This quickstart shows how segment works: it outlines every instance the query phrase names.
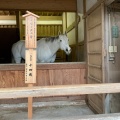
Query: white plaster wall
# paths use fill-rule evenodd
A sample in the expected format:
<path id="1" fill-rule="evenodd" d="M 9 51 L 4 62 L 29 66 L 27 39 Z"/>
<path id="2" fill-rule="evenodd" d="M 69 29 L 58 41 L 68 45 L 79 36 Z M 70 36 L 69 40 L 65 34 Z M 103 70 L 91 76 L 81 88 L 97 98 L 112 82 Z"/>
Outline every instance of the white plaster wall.
<path id="1" fill-rule="evenodd" d="M 71 25 L 75 20 L 75 13 L 73 12 L 67 12 L 67 27 Z"/>

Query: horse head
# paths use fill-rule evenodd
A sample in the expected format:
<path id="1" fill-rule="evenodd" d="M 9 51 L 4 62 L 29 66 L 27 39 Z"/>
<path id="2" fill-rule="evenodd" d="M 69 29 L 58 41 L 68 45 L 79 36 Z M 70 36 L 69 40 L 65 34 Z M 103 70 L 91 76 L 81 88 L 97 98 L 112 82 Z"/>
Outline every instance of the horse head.
<path id="1" fill-rule="evenodd" d="M 59 35 L 60 47 L 60 48 L 62 51 L 63 49 L 68 56 L 71 52 L 71 49 L 69 45 L 69 40 L 66 34 L 67 33 Z"/>

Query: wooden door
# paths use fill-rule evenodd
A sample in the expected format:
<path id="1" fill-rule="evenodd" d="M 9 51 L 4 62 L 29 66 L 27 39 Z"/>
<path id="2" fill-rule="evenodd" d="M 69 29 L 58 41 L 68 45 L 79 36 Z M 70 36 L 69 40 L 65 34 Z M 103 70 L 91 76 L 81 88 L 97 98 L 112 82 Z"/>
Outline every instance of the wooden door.
<path id="1" fill-rule="evenodd" d="M 100 4 L 91 12 L 87 16 L 87 55 L 88 71 L 87 76 L 88 84 L 104 83 L 104 50 L 104 4 L 102 4 L 104 3 Z M 94 95 L 88 95 L 87 99 L 88 101 L 88 105 L 92 107 L 97 113 L 104 113 L 104 95 L 96 94 Z"/>

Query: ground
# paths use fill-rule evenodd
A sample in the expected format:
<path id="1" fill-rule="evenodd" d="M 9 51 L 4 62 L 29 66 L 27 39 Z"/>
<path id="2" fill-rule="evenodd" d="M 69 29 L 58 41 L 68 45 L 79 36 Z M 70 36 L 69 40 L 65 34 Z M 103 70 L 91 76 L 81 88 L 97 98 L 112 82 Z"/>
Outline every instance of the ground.
<path id="1" fill-rule="evenodd" d="M 78 117 L 79 118 L 84 115 L 92 115 L 94 114 L 88 107 L 85 103 L 84 101 L 78 102 L 72 102 L 62 101 L 58 101 L 56 102 L 41 102 L 37 103 L 39 102 L 33 104 L 33 119 L 38 120 L 61 120 L 65 118 L 74 118 Z M 14 104 L 10 105 L 6 104 L 0 105 L 0 120 L 26 120 L 27 118 L 27 104 L 23 103 L 25 104 L 16 104 L 18 105 Z"/>
<path id="2" fill-rule="evenodd" d="M 31 120 L 120 120 L 120 113 L 108 114 L 94 114 L 89 108 L 86 104 L 85 101 L 77 101 L 72 102 L 64 101 L 55 101 L 53 102 L 39 102 L 33 103 L 33 119 Z M 1 104 L 0 107 L 0 120 L 28 120 L 27 115 L 28 115 L 27 110 L 27 104 L 25 103 L 23 104 Z"/>

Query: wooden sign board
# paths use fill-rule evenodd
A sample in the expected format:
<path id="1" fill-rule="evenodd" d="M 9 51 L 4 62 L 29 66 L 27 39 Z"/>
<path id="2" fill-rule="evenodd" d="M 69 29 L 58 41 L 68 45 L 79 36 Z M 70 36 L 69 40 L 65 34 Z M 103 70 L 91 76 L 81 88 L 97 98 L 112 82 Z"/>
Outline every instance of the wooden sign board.
<path id="1" fill-rule="evenodd" d="M 37 21 L 35 17 L 31 15 L 27 17 L 26 18 L 26 34 L 25 38 L 26 40 L 25 47 L 28 48 L 36 48 L 36 33 L 35 35 L 36 31 L 36 28 L 37 30 L 36 25 L 36 21 Z"/>
<path id="2" fill-rule="evenodd" d="M 26 56 L 25 70 L 25 83 L 36 83 L 36 50 L 34 49 L 30 49 L 26 50 L 26 55 L 25 58 Z"/>
<path id="3" fill-rule="evenodd" d="M 36 83 L 36 57 L 37 37 L 36 39 L 37 32 L 36 34 L 37 30 L 37 18 L 38 18 L 40 17 L 36 15 L 28 11 L 27 10 L 27 14 L 22 16 L 25 17 L 26 23 L 25 29 L 26 27 L 25 37 L 26 41 L 25 39 L 25 49 L 26 47 L 25 56 L 26 59 L 25 64 L 25 83 L 28 83 L 28 87 L 34 86 L 33 85 L 33 83 Z M 28 118 L 31 119 L 32 119 L 32 103 L 33 99 L 34 98 L 30 97 L 28 99 Z"/>
<path id="4" fill-rule="evenodd" d="M 22 16 L 25 17 L 26 22 L 25 25 L 26 23 L 25 29 L 26 27 L 25 38 L 25 49 L 26 47 L 25 55 L 26 53 L 25 58 L 26 61 L 25 62 L 25 83 L 36 83 L 36 56 L 37 38 L 36 39 L 37 33 L 36 34 L 37 30 L 37 18 L 38 18 L 40 17 L 28 11 L 26 12 L 28 13 Z"/>
<path id="5" fill-rule="evenodd" d="M 25 41 L 25 46 L 27 49 L 32 48 L 36 48 L 37 47 L 36 42 L 37 38 L 36 34 L 37 36 L 37 26 L 36 28 L 37 24 L 37 18 L 38 18 L 40 17 L 36 15 L 28 11 L 27 12 L 28 14 L 22 16 L 25 17 L 25 26 L 26 24 L 25 29 L 26 27 L 25 32 L 25 37 L 26 43 Z"/>

